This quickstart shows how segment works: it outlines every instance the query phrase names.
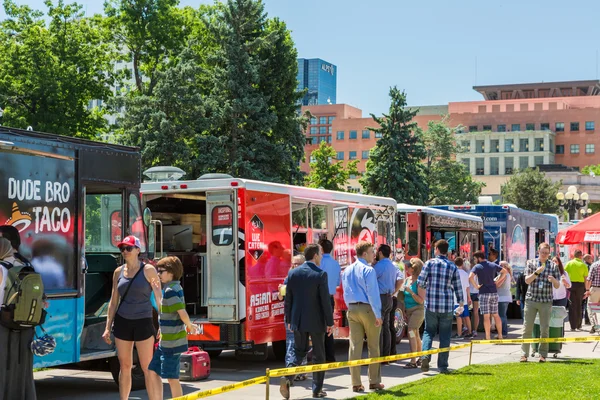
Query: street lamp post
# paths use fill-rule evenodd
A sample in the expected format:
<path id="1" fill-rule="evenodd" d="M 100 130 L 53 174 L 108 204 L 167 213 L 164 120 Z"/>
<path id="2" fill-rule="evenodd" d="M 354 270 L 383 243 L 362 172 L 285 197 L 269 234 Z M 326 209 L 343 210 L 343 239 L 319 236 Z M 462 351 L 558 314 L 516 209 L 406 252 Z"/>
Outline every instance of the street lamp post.
<path id="1" fill-rule="evenodd" d="M 576 219 L 577 213 L 580 209 L 583 215 L 591 213 L 591 209 L 587 209 L 589 198 L 588 194 L 585 192 L 578 194 L 576 186 L 569 186 L 569 187 L 566 193 L 558 192 L 556 195 L 560 208 L 567 211 L 569 216 L 569 220 L 573 220 Z"/>
<path id="2" fill-rule="evenodd" d="M 582 216 L 582 219 L 584 219 L 592 214 L 592 209 L 590 208 L 585 209 L 585 207 L 581 209 L 580 212 Z"/>

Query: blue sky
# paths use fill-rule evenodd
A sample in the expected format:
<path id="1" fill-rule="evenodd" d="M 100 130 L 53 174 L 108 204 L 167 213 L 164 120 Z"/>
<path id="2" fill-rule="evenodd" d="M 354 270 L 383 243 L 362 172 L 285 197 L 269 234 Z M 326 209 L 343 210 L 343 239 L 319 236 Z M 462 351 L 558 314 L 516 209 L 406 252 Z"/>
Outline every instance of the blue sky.
<path id="1" fill-rule="evenodd" d="M 600 47 L 600 24 L 595 23 L 595 16 L 600 14 L 600 1 L 514 0 L 420 0 L 265 0 L 267 13 L 285 20 L 292 32 L 300 57 L 324 59 L 338 66 L 338 103 L 347 103 L 363 109 L 364 113 L 383 113 L 389 106 L 388 91 L 390 86 L 396 85 L 407 92 L 409 105 L 426 105 L 445 104 L 450 101 L 478 100 L 482 97 L 471 89 L 473 85 L 592 79 L 597 79 L 597 52 Z M 80 0 L 89 13 L 102 12 L 102 0 Z M 44 10 L 43 0 L 16 0 L 20 4 L 25 4 Z M 213 1 L 181 0 L 181 5 L 196 5 Z"/>

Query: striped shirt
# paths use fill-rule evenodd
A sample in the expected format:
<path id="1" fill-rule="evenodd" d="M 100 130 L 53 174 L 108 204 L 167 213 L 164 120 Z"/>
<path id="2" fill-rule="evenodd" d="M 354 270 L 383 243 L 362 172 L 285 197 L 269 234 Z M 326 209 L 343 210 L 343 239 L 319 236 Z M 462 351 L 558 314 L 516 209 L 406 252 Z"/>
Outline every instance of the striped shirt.
<path id="1" fill-rule="evenodd" d="M 173 281 L 166 284 L 161 304 L 161 311 L 159 317 L 159 324 L 161 332 L 160 345 L 162 351 L 174 354 L 179 354 L 187 351 L 188 347 L 187 334 L 185 326 L 178 313 L 178 310 L 185 309 L 185 304 L 183 290 L 179 282 Z"/>

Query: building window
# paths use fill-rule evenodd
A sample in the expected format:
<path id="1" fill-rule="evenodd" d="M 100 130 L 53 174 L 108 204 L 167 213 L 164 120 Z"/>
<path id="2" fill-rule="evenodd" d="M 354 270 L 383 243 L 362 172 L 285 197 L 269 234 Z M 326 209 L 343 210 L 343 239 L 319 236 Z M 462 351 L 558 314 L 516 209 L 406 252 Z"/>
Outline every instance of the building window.
<path id="1" fill-rule="evenodd" d="M 483 140 L 476 140 L 476 148 L 475 152 L 478 153 L 484 153 L 485 151 L 485 141 Z"/>
<path id="2" fill-rule="evenodd" d="M 544 139 L 542 138 L 535 138 L 534 141 L 534 151 L 544 151 Z"/>
<path id="3" fill-rule="evenodd" d="M 469 126 L 469 132 L 477 132 L 478 130 L 478 126 Z"/>
<path id="4" fill-rule="evenodd" d="M 553 153 L 555 148 L 554 145 L 554 141 L 550 136 L 549 141 L 549 150 L 552 154 Z"/>
<path id="5" fill-rule="evenodd" d="M 529 150 L 529 139 L 520 139 L 519 144 L 519 151 L 522 152 L 528 152 Z"/>
<path id="6" fill-rule="evenodd" d="M 316 160 L 315 156 L 312 156 L 311 154 L 310 159 L 310 163 L 315 163 L 316 161 Z"/>
<path id="7" fill-rule="evenodd" d="M 475 159 L 476 163 L 476 175 L 484 175 L 484 158 L 477 158 Z"/>
<path id="8" fill-rule="evenodd" d="M 514 164 L 514 158 L 512 157 L 505 157 L 504 161 L 505 167 L 504 175 L 511 175 L 513 174 Z"/>
<path id="9" fill-rule="evenodd" d="M 570 125 L 570 131 L 579 131 L 579 122 L 571 122 Z"/>
<path id="10" fill-rule="evenodd" d="M 328 129 L 328 134 L 331 134 L 332 132 L 332 126 L 329 126 Z"/>
<path id="11" fill-rule="evenodd" d="M 313 145 L 317 144 L 317 138 L 315 137 L 310 137 L 312 138 L 308 138 L 308 144 Z"/>
<path id="12" fill-rule="evenodd" d="M 362 133 L 362 139 L 370 139 L 370 131 L 368 130 L 363 130 Z"/>
<path id="13" fill-rule="evenodd" d="M 522 170 L 527 169 L 529 166 L 529 157 L 527 156 L 523 156 L 519 157 L 519 169 Z"/>
<path id="14" fill-rule="evenodd" d="M 461 161 L 465 167 L 468 172 L 471 173 L 470 170 L 470 160 L 469 158 L 465 158 L 461 160 Z"/>
<path id="15" fill-rule="evenodd" d="M 328 123 L 330 124 L 334 121 L 335 117 L 334 116 L 330 116 L 329 118 L 328 116 Z"/>
<path id="16" fill-rule="evenodd" d="M 550 129 L 550 124 L 548 123 L 541 123 L 540 125 L 540 129 L 543 131 L 551 130 Z"/>
<path id="17" fill-rule="evenodd" d="M 381 138 L 383 137 L 383 133 L 381 132 L 375 132 L 375 138 Z"/>
<path id="18" fill-rule="evenodd" d="M 327 124 L 327 117 L 320 117 L 319 120 L 319 124 Z"/>
<path id="19" fill-rule="evenodd" d="M 349 177 L 349 179 L 356 179 L 357 177 L 357 175 L 355 174 L 350 174 Z"/>
<path id="20" fill-rule="evenodd" d="M 311 117 L 310 122 L 310 124 L 316 124 L 317 122 L 317 121 L 316 117 Z"/>
<path id="21" fill-rule="evenodd" d="M 332 136 L 330 135 L 328 136 L 327 137 L 327 143 L 331 144 L 332 142 Z"/>
<path id="22" fill-rule="evenodd" d="M 363 150 L 362 153 L 362 159 L 368 159 L 369 157 L 369 152 L 371 151 L 367 150 Z"/>
<path id="23" fill-rule="evenodd" d="M 461 150 L 463 151 L 470 152 L 470 141 L 461 141 L 461 145 L 462 149 Z"/>
<path id="24" fill-rule="evenodd" d="M 504 152 L 514 152 L 514 139 L 504 139 Z"/>
<path id="25" fill-rule="evenodd" d="M 357 152 L 355 151 L 350 151 L 349 154 L 349 160 L 355 160 L 357 156 Z"/>
<path id="26" fill-rule="evenodd" d="M 336 159 L 339 160 L 344 160 L 344 152 L 337 152 L 337 154 Z"/>
<path id="27" fill-rule="evenodd" d="M 336 136 L 336 140 L 344 140 L 344 131 L 337 131 Z"/>
<path id="28" fill-rule="evenodd" d="M 497 132 L 506 132 L 506 125 L 504 124 L 500 124 L 502 125 L 497 125 Z"/>
<path id="29" fill-rule="evenodd" d="M 492 153 L 498 153 L 499 151 L 499 140 L 495 139 L 494 140 L 490 140 L 490 147 L 489 152 Z"/>
<path id="30" fill-rule="evenodd" d="M 492 130 L 492 126 L 490 125 L 483 125 L 483 131 L 490 131 Z"/>
<path id="31" fill-rule="evenodd" d="M 585 153 L 587 154 L 591 154 L 595 153 L 595 145 L 593 144 L 586 144 L 585 147 Z"/>
<path id="32" fill-rule="evenodd" d="M 323 126 L 319 127 L 319 133 L 322 134 L 326 134 L 327 132 L 327 128 L 326 126 Z"/>
<path id="33" fill-rule="evenodd" d="M 544 157 L 542 156 L 535 156 L 534 159 L 534 166 L 544 165 Z"/>
<path id="34" fill-rule="evenodd" d="M 570 147 L 570 153 L 573 154 L 579 154 L 580 147 L 579 144 L 571 144 Z"/>
<path id="35" fill-rule="evenodd" d="M 499 175 L 499 157 L 490 157 L 490 175 Z"/>
<path id="36" fill-rule="evenodd" d="M 512 124 L 511 127 L 511 131 L 516 132 L 521 131 L 521 129 L 520 124 Z"/>
<path id="37" fill-rule="evenodd" d="M 535 124 L 533 123 L 526 123 L 526 131 L 531 131 L 535 130 Z"/>
<path id="38" fill-rule="evenodd" d="M 311 126 L 310 129 L 310 134 L 312 135 L 317 134 L 317 127 L 313 126 Z"/>
<path id="39" fill-rule="evenodd" d="M 352 139 L 357 139 L 357 131 L 353 130 L 352 129 L 349 133 L 349 138 Z"/>
<path id="40" fill-rule="evenodd" d="M 562 122 L 556 122 L 555 125 L 555 131 L 558 132 L 564 132 L 564 123 Z"/>
<path id="41" fill-rule="evenodd" d="M 595 125 L 594 121 L 586 121 L 585 126 L 586 131 L 591 131 L 595 130 Z"/>
<path id="42" fill-rule="evenodd" d="M 556 154 L 564 154 L 564 152 L 565 146 L 563 145 L 556 145 Z"/>

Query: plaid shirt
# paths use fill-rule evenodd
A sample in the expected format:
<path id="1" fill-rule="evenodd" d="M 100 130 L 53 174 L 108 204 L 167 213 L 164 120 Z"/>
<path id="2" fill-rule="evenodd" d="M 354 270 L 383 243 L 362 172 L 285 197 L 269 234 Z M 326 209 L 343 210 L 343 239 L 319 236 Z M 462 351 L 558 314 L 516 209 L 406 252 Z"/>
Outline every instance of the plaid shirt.
<path id="1" fill-rule="evenodd" d="M 426 289 L 426 293 L 425 306 L 428 311 L 442 313 L 451 313 L 454 308 L 454 295 L 459 303 L 464 303 L 461 283 L 458 270 L 454 263 L 449 260 L 444 256 L 438 256 L 438 257 L 428 260 L 423 267 L 417 282 L 419 287 Z"/>
<path id="2" fill-rule="evenodd" d="M 546 267 L 528 286 L 528 287 L 525 299 L 536 302 L 553 302 L 553 284 L 548 280 L 549 276 L 553 276 L 556 280 L 560 281 L 560 273 L 556 264 L 552 261 L 548 259 L 546 262 Z M 533 260 L 528 260 L 526 266 L 524 273 L 525 277 L 532 274 L 542 265 L 538 258 Z"/>
<path id="3" fill-rule="evenodd" d="M 593 263 L 590 269 L 590 272 L 587 278 L 591 283 L 592 287 L 600 287 L 600 261 L 596 261 L 598 262 Z"/>

